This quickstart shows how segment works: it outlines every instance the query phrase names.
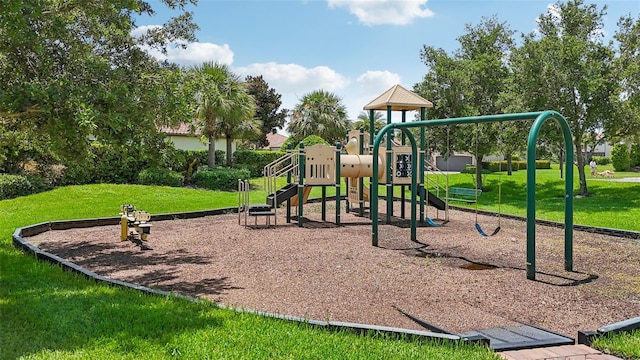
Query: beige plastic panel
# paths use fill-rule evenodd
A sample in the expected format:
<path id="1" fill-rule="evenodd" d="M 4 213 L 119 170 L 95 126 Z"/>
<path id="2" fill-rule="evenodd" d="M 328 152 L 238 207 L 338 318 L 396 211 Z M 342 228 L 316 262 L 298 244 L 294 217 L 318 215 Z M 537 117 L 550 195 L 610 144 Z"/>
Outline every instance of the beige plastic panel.
<path id="1" fill-rule="evenodd" d="M 305 176 L 304 183 L 307 185 L 333 185 L 336 183 L 335 178 L 335 148 L 325 145 L 317 144 L 304 149 L 306 150 L 305 155 Z"/>

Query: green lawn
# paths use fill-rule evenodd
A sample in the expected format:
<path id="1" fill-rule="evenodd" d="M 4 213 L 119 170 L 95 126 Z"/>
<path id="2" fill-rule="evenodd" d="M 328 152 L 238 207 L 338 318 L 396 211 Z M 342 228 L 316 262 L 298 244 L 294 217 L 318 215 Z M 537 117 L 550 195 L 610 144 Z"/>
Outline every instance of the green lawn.
<path id="1" fill-rule="evenodd" d="M 208 303 L 195 303 L 170 297 L 148 296 L 132 290 L 109 287 L 63 271 L 58 267 L 38 261 L 14 248 L 11 243 L 11 235 L 16 227 L 52 220 L 116 216 L 122 203 L 131 203 L 152 213 L 162 213 L 228 207 L 237 204 L 237 193 L 127 185 L 91 185 L 66 187 L 26 197 L 0 201 L 0 299 L 0 358 L 82 358 L 105 359 L 121 358 L 140 359 L 180 358 L 191 359 L 215 358 L 244 359 L 248 358 L 373 359 L 498 359 L 489 349 L 450 344 L 445 346 L 428 342 L 411 342 L 387 339 L 373 335 L 364 337 L 345 332 L 330 332 L 288 322 L 220 309 Z M 263 203 L 263 194 L 258 191 L 251 195 Z"/>
<path id="2" fill-rule="evenodd" d="M 615 182 L 600 178 L 591 178 L 587 169 L 587 185 L 590 196 L 574 198 L 574 224 L 588 225 L 592 226 L 640 231 L 640 192 L 640 182 Z M 508 176 L 506 172 L 483 175 L 483 182 L 485 190 L 479 197 L 478 207 L 485 210 L 498 211 L 499 206 L 502 213 L 522 216 L 526 216 L 526 170 L 519 170 Z M 564 222 L 564 179 L 560 179 L 560 173 L 556 164 L 552 170 L 536 170 L 536 218 Z M 474 188 L 475 184 L 473 174 L 450 174 L 449 179 L 449 185 L 455 187 Z M 577 168 L 574 172 L 574 195 L 578 194 L 579 184 Z M 639 173 L 616 173 L 616 178 L 627 177 L 640 177 Z M 441 175 L 436 178 L 441 184 L 445 184 L 446 176 Z M 473 207 L 475 206 L 452 202 L 453 205 Z M 501 203 L 498 202 L 498 194 L 501 187 Z"/>
<path id="3" fill-rule="evenodd" d="M 143 295 L 135 291 L 110 287 L 95 283 L 46 263 L 39 262 L 15 249 L 11 243 L 11 235 L 15 228 L 45 221 L 116 216 L 122 203 L 131 203 L 151 213 L 163 213 L 209 209 L 236 206 L 238 193 L 129 185 L 90 185 L 64 187 L 47 192 L 20 198 L 0 201 L 0 354 L 0 358 L 213 358 L 374 358 L 494 359 L 496 355 L 485 349 L 454 345 L 449 346 L 384 339 L 375 336 L 361 337 L 346 333 L 333 333 L 276 320 L 220 309 L 208 303 L 193 303 L 179 299 Z M 575 199 L 575 223 L 640 231 L 640 183 L 622 183 L 588 179 L 589 189 L 593 196 Z M 502 189 L 501 209 L 503 213 L 524 215 L 526 211 L 525 171 L 518 171 L 512 176 L 493 174 L 484 176 L 486 190 L 480 197 L 479 208 L 498 210 L 498 184 Z M 564 218 L 564 180 L 560 179 L 558 170 L 537 170 L 536 201 L 538 218 L 560 221 Z M 640 334 L 601 340 L 595 346 L 629 356 L 636 356 L 640 351 Z M 449 175 L 450 186 L 474 187 L 473 176 L 466 174 Z M 260 178 L 252 182 L 251 203 L 263 203 L 265 194 Z M 615 177 L 640 176 L 636 173 L 619 174 Z M 320 190 L 315 188 L 311 196 L 320 196 Z M 327 189 L 328 196 L 336 192 L 332 189 Z"/>

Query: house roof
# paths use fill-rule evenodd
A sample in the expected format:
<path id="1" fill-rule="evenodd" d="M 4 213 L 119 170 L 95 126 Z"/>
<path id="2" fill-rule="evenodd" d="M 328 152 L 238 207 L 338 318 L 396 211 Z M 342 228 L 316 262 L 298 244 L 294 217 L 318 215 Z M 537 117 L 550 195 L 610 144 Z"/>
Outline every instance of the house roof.
<path id="1" fill-rule="evenodd" d="M 288 138 L 287 136 L 281 134 L 270 132 L 266 134 L 266 138 L 269 144 L 269 145 L 263 148 L 264 149 L 269 149 L 280 148 Z"/>
<path id="2" fill-rule="evenodd" d="M 166 135 L 177 136 L 198 136 L 193 134 L 189 131 L 189 124 L 182 122 L 180 122 L 177 126 L 173 127 L 167 126 L 165 125 L 157 127 L 159 131 L 166 134 Z"/>
<path id="3" fill-rule="evenodd" d="M 429 108 L 433 107 L 433 103 L 399 85 L 396 85 L 391 88 L 363 107 L 364 110 L 387 110 L 387 106 L 391 106 L 391 110 L 418 110 L 422 108 Z"/>

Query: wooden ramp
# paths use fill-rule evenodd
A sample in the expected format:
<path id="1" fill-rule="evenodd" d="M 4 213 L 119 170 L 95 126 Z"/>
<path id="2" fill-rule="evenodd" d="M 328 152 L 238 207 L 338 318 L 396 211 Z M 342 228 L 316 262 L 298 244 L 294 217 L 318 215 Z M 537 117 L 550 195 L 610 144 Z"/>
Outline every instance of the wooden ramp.
<path id="1" fill-rule="evenodd" d="M 565 345 L 559 346 L 521 350 L 512 350 L 499 353 L 502 358 L 508 360 L 541 360 L 545 359 L 562 360 L 621 360 L 620 358 L 606 354 L 585 345 Z"/>

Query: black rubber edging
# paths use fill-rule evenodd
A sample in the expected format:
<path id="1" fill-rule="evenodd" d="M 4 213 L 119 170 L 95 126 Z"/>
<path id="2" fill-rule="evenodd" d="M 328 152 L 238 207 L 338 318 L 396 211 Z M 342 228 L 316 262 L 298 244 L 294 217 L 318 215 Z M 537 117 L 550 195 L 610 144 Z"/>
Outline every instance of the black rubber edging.
<path id="1" fill-rule="evenodd" d="M 114 225 L 119 223 L 120 217 L 100 218 L 46 222 L 16 229 L 13 234 L 13 245 L 28 254 L 32 254 L 39 260 L 58 265 L 64 270 L 80 274 L 89 279 L 112 286 L 133 289 L 154 296 L 169 296 L 197 303 L 206 302 L 218 307 L 272 318 L 306 324 L 331 331 L 348 331 L 358 334 L 379 334 L 391 338 L 411 341 L 421 339 L 430 339 L 438 342 L 461 341 L 471 344 L 488 345 L 488 339 L 484 337 L 461 337 L 457 335 L 445 334 L 440 334 L 433 332 L 355 323 L 323 321 L 265 312 L 248 309 L 239 309 L 229 307 L 193 297 L 147 287 L 102 276 L 95 273 L 85 268 L 51 253 L 43 251 L 36 246 L 28 242 L 24 237 L 32 236 L 52 230 Z M 165 220 L 186 219 L 238 212 L 238 207 L 199 211 L 152 215 L 152 220 L 159 221 Z"/>
<path id="2" fill-rule="evenodd" d="M 610 334 L 629 333 L 635 330 L 640 328 L 640 317 L 636 317 L 600 327 L 595 331 L 578 331 L 578 344 L 583 344 L 589 346 L 596 338 Z"/>

